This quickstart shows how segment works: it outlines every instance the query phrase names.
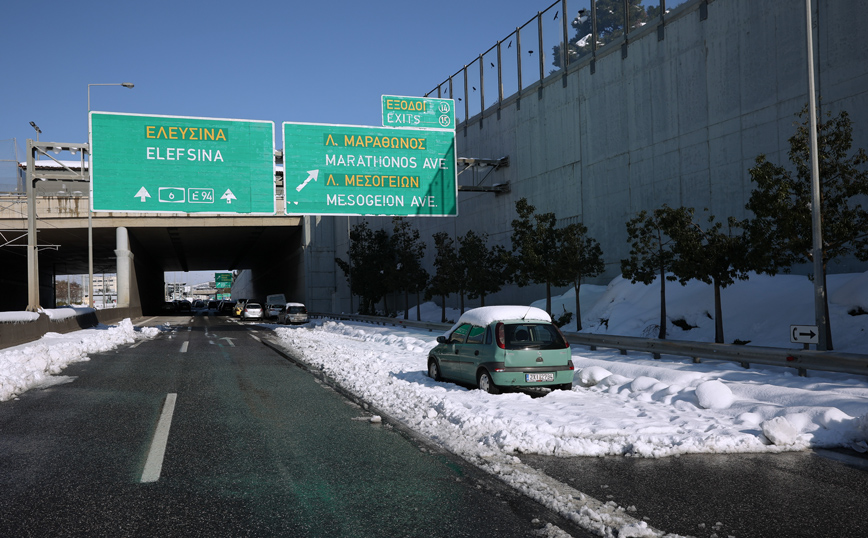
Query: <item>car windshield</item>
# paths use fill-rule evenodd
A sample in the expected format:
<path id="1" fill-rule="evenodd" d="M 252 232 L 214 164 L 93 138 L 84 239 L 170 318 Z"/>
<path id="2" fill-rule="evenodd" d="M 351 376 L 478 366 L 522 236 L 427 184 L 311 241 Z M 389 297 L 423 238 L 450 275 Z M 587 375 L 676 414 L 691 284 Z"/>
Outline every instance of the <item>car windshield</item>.
<path id="1" fill-rule="evenodd" d="M 304 306 L 292 306 L 288 307 L 287 312 L 293 314 L 301 314 L 306 313 L 306 310 Z"/>
<path id="2" fill-rule="evenodd" d="M 568 346 L 554 325 L 546 323 L 523 323 L 521 324 L 506 324 L 504 328 L 505 330 L 505 344 L 507 349 L 525 349 L 529 348 L 538 349 L 563 349 Z"/>
<path id="3" fill-rule="evenodd" d="M 247 305 L 247 309 L 260 309 L 261 307 L 259 304 L 255 303 L 248 303 Z"/>

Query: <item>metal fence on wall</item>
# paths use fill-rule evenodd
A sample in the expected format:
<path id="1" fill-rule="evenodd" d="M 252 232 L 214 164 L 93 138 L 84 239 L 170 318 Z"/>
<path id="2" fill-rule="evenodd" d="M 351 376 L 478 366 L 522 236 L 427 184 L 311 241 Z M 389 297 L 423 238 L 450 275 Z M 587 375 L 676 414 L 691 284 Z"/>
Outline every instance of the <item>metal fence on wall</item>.
<path id="1" fill-rule="evenodd" d="M 0 193 L 10 193 L 23 194 L 25 181 L 24 178 L 24 172 L 19 165 L 19 152 L 17 146 L 17 141 L 14 139 L 0 140 Z"/>
<path id="2" fill-rule="evenodd" d="M 669 11 L 690 0 L 558 0 L 489 48 L 425 95 L 456 100 L 456 124 L 464 122 L 491 107 L 558 72 L 566 72 L 570 65 L 589 59 L 593 60 L 598 50 L 613 41 L 622 40 L 626 46 L 629 34 L 650 23 L 661 24 Z"/>

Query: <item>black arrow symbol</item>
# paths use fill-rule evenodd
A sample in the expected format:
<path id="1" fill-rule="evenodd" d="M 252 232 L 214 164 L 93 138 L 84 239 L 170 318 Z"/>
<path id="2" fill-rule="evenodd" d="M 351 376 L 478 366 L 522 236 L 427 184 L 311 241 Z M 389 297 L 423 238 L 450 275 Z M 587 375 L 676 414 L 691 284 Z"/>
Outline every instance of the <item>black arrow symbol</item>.
<path id="1" fill-rule="evenodd" d="M 811 338 L 813 338 L 817 335 L 812 331 L 811 331 L 808 333 L 801 332 L 800 331 L 799 336 L 807 336 Z"/>

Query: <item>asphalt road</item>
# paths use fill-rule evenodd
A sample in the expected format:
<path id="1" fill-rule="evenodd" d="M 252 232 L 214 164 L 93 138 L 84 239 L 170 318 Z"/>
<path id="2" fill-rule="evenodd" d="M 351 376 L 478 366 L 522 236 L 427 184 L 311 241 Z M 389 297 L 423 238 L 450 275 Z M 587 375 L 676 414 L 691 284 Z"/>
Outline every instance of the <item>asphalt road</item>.
<path id="1" fill-rule="evenodd" d="M 612 457 L 555 458 L 527 455 L 521 457 L 522 461 L 554 478 L 604 502 L 613 501 L 621 506 L 635 508 L 630 515 L 648 522 L 652 527 L 672 533 L 700 538 L 835 537 L 863 538 L 868 535 L 868 461 L 851 455 L 820 451 L 770 454 L 693 455 L 655 459 Z"/>
<path id="2" fill-rule="evenodd" d="M 0 403 L 0 536 L 240 536 L 345 537 L 407 536 L 444 537 L 531 536 L 548 522 L 559 526 L 574 536 L 589 535 L 456 458 L 384 424 L 371 422 L 371 415 L 259 341 L 250 327 L 212 316 L 170 318 L 173 326 L 154 339 L 92 356 L 90 361 L 70 365 L 63 373 L 71 382 L 26 392 L 17 399 Z M 155 467 L 152 441 L 165 433 L 164 459 Z M 171 424 L 166 430 L 166 412 L 171 411 Z"/>

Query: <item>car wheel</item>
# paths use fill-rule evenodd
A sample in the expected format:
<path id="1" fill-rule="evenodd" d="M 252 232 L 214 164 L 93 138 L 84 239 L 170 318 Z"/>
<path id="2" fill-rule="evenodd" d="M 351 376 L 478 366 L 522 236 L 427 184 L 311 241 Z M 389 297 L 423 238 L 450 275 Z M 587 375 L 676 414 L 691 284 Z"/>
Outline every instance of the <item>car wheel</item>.
<path id="1" fill-rule="evenodd" d="M 478 374 L 477 383 L 479 389 L 490 394 L 500 394 L 501 390 L 492 380 L 489 373 L 484 370 Z"/>
<path id="2" fill-rule="evenodd" d="M 428 367 L 428 376 L 435 381 L 442 381 L 442 378 L 440 372 L 439 366 L 436 360 L 432 358 L 429 358 Z"/>
<path id="3" fill-rule="evenodd" d="M 572 389 L 572 383 L 568 383 L 557 386 L 556 389 L 567 391 L 571 391 Z"/>

